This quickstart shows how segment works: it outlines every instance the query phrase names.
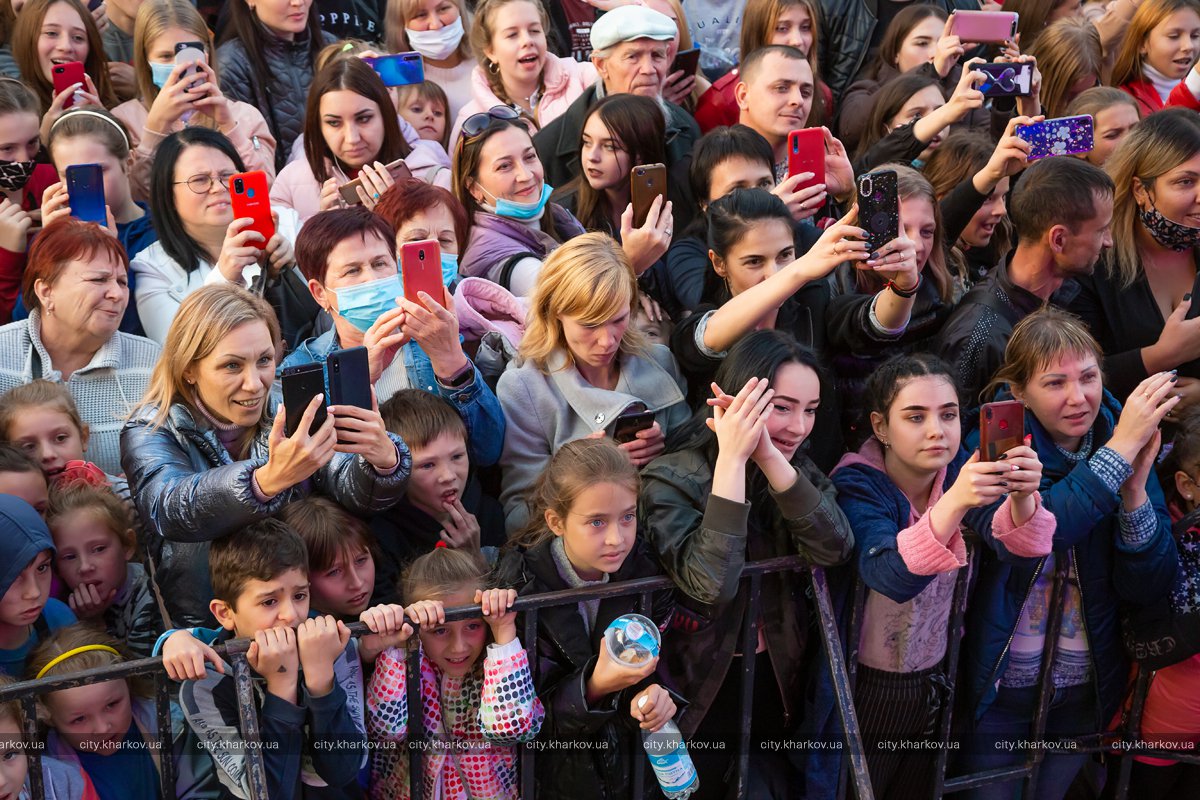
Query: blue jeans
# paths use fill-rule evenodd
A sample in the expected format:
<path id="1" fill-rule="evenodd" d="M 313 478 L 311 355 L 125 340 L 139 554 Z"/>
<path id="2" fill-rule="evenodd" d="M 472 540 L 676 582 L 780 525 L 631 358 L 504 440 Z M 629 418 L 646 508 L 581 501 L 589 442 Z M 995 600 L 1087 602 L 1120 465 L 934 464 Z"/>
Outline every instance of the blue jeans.
<path id="1" fill-rule="evenodd" d="M 970 739 L 962 760 L 963 770 L 969 774 L 1025 763 L 1028 753 L 1025 749 L 1005 749 L 1001 744 L 1030 738 L 1032 722 L 1036 709 L 1038 686 L 1015 689 L 1001 686 L 994 702 L 976 725 L 974 736 Z M 1051 741 L 1094 732 L 1096 721 L 1095 689 L 1090 682 L 1077 686 L 1054 689 L 1046 724 L 1045 739 Z M 1088 758 L 1087 754 L 1055 753 L 1046 755 L 1040 764 L 1037 783 L 1032 795 L 1024 800 L 1061 800 Z M 968 800 L 1013 800 L 1019 796 L 1023 781 L 1015 780 L 1004 783 L 992 784 L 963 793 Z"/>

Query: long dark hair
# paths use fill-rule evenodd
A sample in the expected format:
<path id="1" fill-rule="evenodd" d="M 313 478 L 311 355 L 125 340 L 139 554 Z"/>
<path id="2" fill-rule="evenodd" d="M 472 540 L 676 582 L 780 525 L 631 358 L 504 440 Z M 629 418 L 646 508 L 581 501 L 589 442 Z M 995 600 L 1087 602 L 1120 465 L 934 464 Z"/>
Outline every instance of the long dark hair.
<path id="1" fill-rule="evenodd" d="M 780 198 L 765 190 L 756 188 L 744 189 L 738 188 L 709 204 L 705 217 L 708 249 L 724 259 L 730 248 L 736 245 L 745 235 L 752 225 L 769 220 L 780 220 L 790 231 L 793 223 L 786 205 Z M 718 275 L 710 260 L 709 267 L 705 275 L 704 301 L 721 304 L 731 297 L 725 279 Z"/>
<path id="2" fill-rule="evenodd" d="M 249 6 L 245 0 L 229 0 L 229 21 L 219 44 L 238 39 L 246 51 L 256 82 L 265 87 L 269 83 L 270 73 L 264 54 L 264 42 L 266 37 L 274 35 L 259 21 L 256 14 Z M 315 64 L 319 53 L 323 46 L 317 3 L 313 2 L 310 6 L 305 33 L 309 38 L 309 64 Z M 270 100 L 264 96 L 264 101 Z"/>
<path id="3" fill-rule="evenodd" d="M 876 58 L 864 73 L 865 77 L 874 80 L 889 67 L 898 70 L 898 59 L 901 48 L 905 40 L 915 27 L 930 17 L 936 17 L 944 22 L 947 18 L 947 12 L 938 6 L 918 2 L 903 8 L 891 21 L 884 32 Z"/>
<path id="4" fill-rule="evenodd" d="M 880 413 L 886 421 L 891 407 L 903 385 L 913 379 L 921 377 L 944 377 L 955 390 L 956 395 L 961 395 L 951 369 L 948 364 L 938 357 L 928 353 L 912 353 L 893 356 L 878 366 L 868 379 L 864 391 L 862 413 L 865 431 L 871 431 L 871 412 Z"/>
<path id="5" fill-rule="evenodd" d="M 454 193 L 467 212 L 468 222 L 468 241 L 473 227 L 476 213 L 484 211 L 470 192 L 470 184 L 477 179 L 481 158 L 482 148 L 491 137 L 501 131 L 511 127 L 519 128 L 532 138 L 528 122 L 523 119 L 512 120 L 492 118 L 487 129 L 473 137 L 462 135 L 458 141 L 452 159 L 452 184 Z M 548 205 L 539 223 L 542 231 L 561 244 L 564 240 L 563 236 L 557 229 L 552 211 Z"/>
<path id="6" fill-rule="evenodd" d="M 901 74 L 884 84 L 875 96 L 873 108 L 867 124 L 861 136 L 855 158 L 860 158 L 877 142 L 888 134 L 887 122 L 899 112 L 907 101 L 917 93 L 931 86 L 941 88 L 937 80 L 929 75 L 915 72 Z"/>
<path id="7" fill-rule="evenodd" d="M 665 144 L 665 120 L 659 104 L 647 98 L 631 94 L 618 94 L 605 97 L 588 112 L 584 125 L 593 115 L 598 115 L 610 134 L 629 155 L 631 168 L 636 165 L 666 163 Z M 593 189 L 582 172 L 563 191 L 576 194 L 575 216 L 587 230 L 596 230 L 616 235 L 612 222 L 613 216 L 624 209 L 611 209 L 606 192 Z M 582 152 L 582 127 L 579 147 Z"/>
<path id="8" fill-rule="evenodd" d="M 724 391 L 735 395 L 752 378 L 761 378 L 773 383 L 780 368 L 785 364 L 796 363 L 812 369 L 823 382 L 824 375 L 815 351 L 797 342 L 792 335 L 784 331 L 768 329 L 755 331 L 745 336 L 732 347 L 716 372 L 714 380 Z M 708 426 L 706 420 L 712 417 L 712 407 L 705 404 L 694 413 L 691 419 L 671 433 L 666 440 L 667 453 L 690 449 L 702 449 L 709 463 L 714 463 L 717 453 L 716 434 Z M 754 468 L 747 471 L 758 475 L 758 470 Z"/>
<path id="9" fill-rule="evenodd" d="M 395 108 L 381 79 L 376 72 L 358 57 L 352 56 L 332 59 L 315 76 L 307 94 L 304 129 L 304 153 L 318 184 L 323 184 L 330 176 L 326 161 L 333 161 L 344 173 L 354 171 L 334 156 L 327 145 L 322 132 L 320 105 L 322 97 L 329 92 L 343 90 L 352 92 L 376 104 L 383 123 L 384 136 L 379 151 L 371 160 L 389 164 L 410 154 L 412 149 L 401 133 Z"/>
<path id="10" fill-rule="evenodd" d="M 157 149 L 150 176 L 150 206 L 153 225 L 165 252 L 188 273 L 195 271 L 207 255 L 198 243 L 188 235 L 174 203 L 175 166 L 183 151 L 192 146 L 201 146 L 214 149 L 229 157 L 238 172 L 245 172 L 245 165 L 233 144 L 222 133 L 203 127 L 187 127 L 166 137 Z"/>

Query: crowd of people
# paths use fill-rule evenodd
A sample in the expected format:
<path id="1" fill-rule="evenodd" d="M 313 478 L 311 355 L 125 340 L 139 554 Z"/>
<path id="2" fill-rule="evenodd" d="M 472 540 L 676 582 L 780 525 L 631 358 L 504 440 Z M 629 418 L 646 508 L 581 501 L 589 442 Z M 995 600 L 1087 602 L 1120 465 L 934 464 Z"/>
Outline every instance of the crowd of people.
<path id="1" fill-rule="evenodd" d="M 261 749 L 270 800 L 411 796 L 475 800 L 519 797 L 521 748 L 534 747 L 536 798 L 632 799 L 643 737 L 677 723 L 699 775 L 694 799 L 733 797 L 740 776 L 750 798 L 834 798 L 842 775 L 843 731 L 810 589 L 800 572 L 766 573 L 754 592 L 740 579 L 744 564 L 794 554 L 828 575 L 874 796 L 891 800 L 927 797 L 945 747 L 952 775 L 1024 764 L 1044 675 L 1051 691 L 1033 799 L 1110 797 L 1124 758 L 1141 800 L 1200 794 L 1200 766 L 1158 756 L 1091 757 L 1064 742 L 1124 725 L 1136 676 L 1152 670 L 1139 737 L 1159 750 L 1193 750 L 1200 736 L 1200 322 L 1200 0 L 228 0 L 0 0 L 0 688 L 160 655 L 173 684 L 167 716 L 142 678 L 104 680 L 43 693 L 35 721 L 18 700 L 0 704 L 0 798 L 30 798 L 30 751 L 37 747 L 47 798 L 150 800 L 167 774 L 185 799 L 250 798 L 249 747 Z M 518 597 L 658 576 L 672 587 L 645 595 L 592 593 L 519 625 Z M 635 611 L 659 626 L 662 654 L 631 667 L 604 643 L 611 623 Z M 345 356 L 365 360 L 356 403 L 325 373 L 325 391 L 284 407 L 284 383 Z M 1089 119 L 1090 147 L 1044 158 L 1030 127 L 1063 116 Z M 243 731 L 231 662 L 218 646 L 247 638 L 258 732 Z M 859 215 L 862 177 L 895 182 L 894 228 Z M 234 215 L 244 177 L 263 173 L 271 220 Z M 104 221 L 86 221 L 73 176 L 85 165 L 102 185 Z M 417 242 L 442 281 L 406 290 L 399 263 Z M 1029 76 L 1024 91 L 985 94 L 986 63 Z M 956 23 L 979 11 L 1018 14 L 1004 37 Z M 423 74 L 385 81 L 389 54 L 417 54 Z M 1018 796 L 1013 779 L 966 791 L 975 800 Z M 740 720 L 749 713 L 749 771 L 740 772 Z M 1019 431 L 997 449 L 991 415 Z M 962 628 L 952 627 L 960 586 L 966 602 Z"/>

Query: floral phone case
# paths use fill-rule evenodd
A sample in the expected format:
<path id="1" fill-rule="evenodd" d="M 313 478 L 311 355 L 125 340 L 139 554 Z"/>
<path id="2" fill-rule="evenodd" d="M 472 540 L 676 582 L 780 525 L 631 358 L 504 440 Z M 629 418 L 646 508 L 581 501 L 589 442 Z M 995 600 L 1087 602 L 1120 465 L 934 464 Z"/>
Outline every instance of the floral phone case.
<path id="1" fill-rule="evenodd" d="M 1080 116 L 1050 119 L 1028 125 L 1017 126 L 1015 132 L 1018 137 L 1031 145 L 1031 151 L 1028 161 L 1033 161 L 1052 156 L 1076 154 L 1090 152 L 1094 145 L 1094 132 L 1093 119 L 1089 114 Z"/>
<path id="2" fill-rule="evenodd" d="M 891 170 L 882 170 L 861 175 L 857 181 L 859 213 L 859 225 L 868 231 L 868 241 L 872 251 L 876 251 L 899 235 L 899 215 L 897 174 Z"/>

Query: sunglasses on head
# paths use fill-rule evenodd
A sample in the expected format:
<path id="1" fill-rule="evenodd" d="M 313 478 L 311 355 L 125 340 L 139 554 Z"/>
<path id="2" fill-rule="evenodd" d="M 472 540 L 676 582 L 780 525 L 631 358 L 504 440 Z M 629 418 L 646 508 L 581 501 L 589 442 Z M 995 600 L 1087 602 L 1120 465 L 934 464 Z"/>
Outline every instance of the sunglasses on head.
<path id="1" fill-rule="evenodd" d="M 521 119 L 519 112 L 509 106 L 497 105 L 484 112 L 480 112 L 467 117 L 462 126 L 462 132 L 465 137 L 475 137 L 485 132 L 492 127 L 495 121 L 504 121 L 513 122 Z"/>

